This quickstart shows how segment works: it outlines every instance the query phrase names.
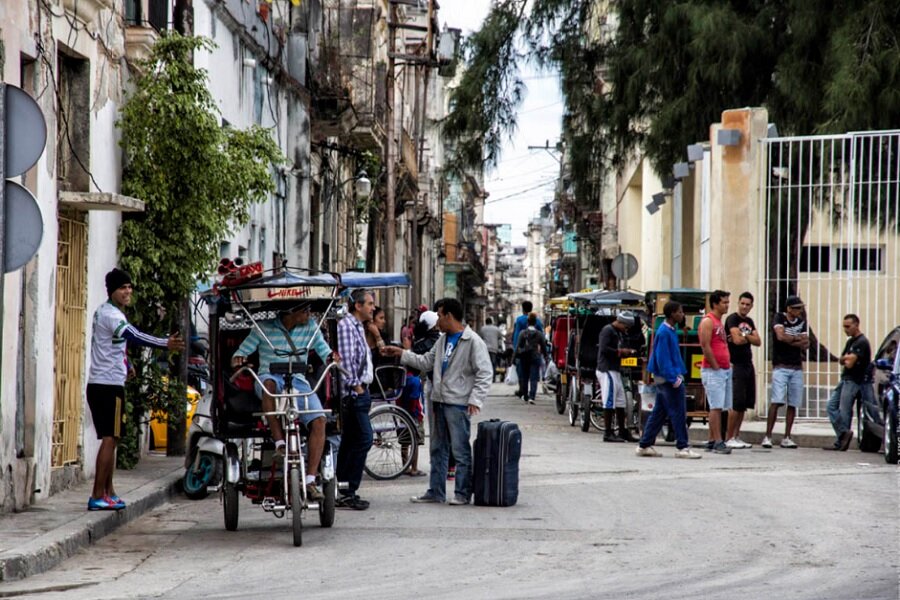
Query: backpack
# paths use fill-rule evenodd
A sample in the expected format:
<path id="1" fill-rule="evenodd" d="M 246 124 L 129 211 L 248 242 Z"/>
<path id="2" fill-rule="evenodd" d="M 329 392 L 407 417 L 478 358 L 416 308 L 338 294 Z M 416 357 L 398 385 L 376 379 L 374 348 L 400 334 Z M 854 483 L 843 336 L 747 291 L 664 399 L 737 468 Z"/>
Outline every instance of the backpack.
<path id="1" fill-rule="evenodd" d="M 541 335 L 537 330 L 526 329 L 521 335 L 520 343 L 521 349 L 516 354 L 521 358 L 526 358 L 535 359 L 539 357 L 543 354 L 542 350 Z"/>

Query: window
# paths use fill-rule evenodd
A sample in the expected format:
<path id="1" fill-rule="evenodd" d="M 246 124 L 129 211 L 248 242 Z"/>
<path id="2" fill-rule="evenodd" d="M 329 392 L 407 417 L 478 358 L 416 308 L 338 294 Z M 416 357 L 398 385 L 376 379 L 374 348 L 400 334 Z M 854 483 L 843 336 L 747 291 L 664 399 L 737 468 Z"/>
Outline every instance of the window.
<path id="1" fill-rule="evenodd" d="M 801 252 L 799 269 L 801 273 L 823 273 L 856 271 L 881 272 L 883 268 L 883 246 L 837 247 L 825 245 L 809 245 L 801 247 Z"/>

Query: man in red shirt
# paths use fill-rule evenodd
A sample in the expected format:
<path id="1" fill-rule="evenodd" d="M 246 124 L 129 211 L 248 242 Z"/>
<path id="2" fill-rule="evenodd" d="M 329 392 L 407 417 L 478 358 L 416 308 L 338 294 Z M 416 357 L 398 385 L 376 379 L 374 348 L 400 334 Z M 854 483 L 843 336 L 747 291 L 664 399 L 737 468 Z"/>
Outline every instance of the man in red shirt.
<path id="1" fill-rule="evenodd" d="M 731 449 L 725 443 L 722 436 L 722 425 L 723 411 L 730 411 L 732 407 L 732 372 L 725 326 L 722 321 L 728 310 L 730 302 L 730 292 L 717 290 L 710 294 L 709 302 L 711 311 L 702 319 L 699 328 L 699 339 L 704 358 L 701 365 L 701 380 L 704 385 L 709 412 L 709 440 L 706 448 L 718 454 L 731 454 Z"/>

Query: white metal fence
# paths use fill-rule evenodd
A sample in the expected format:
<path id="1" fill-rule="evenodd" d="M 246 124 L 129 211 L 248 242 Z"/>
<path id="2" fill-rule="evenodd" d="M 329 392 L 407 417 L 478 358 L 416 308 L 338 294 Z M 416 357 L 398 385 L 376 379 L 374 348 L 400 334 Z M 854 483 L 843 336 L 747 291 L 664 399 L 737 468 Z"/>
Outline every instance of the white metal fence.
<path id="1" fill-rule="evenodd" d="M 805 301 L 812 342 L 804 368 L 806 381 L 805 400 L 798 417 L 825 418 L 828 395 L 839 379 L 840 366 L 837 360 L 846 341 L 841 325 L 844 314 L 856 313 L 875 353 L 883 337 L 900 322 L 900 170 L 900 131 L 882 131 L 829 136 L 772 138 L 760 140 L 764 151 L 760 209 L 761 237 L 760 269 L 764 299 L 757 299 L 758 328 L 768 333 L 763 349 L 765 391 L 770 387 L 771 371 L 772 317 L 784 309 L 785 298 L 796 293 Z"/>

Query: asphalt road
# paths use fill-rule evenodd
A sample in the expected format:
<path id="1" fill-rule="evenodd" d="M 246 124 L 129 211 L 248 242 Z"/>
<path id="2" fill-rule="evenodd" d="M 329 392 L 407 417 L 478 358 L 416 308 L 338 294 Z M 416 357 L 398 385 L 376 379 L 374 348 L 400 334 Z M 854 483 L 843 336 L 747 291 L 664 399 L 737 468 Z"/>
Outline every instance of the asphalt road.
<path id="1" fill-rule="evenodd" d="M 368 512 L 339 511 L 333 529 L 320 529 L 316 515 L 307 517 L 303 548 L 292 547 L 289 519 L 278 519 L 244 502 L 238 532 L 225 532 L 218 497 L 196 502 L 178 499 L 107 537 L 50 572 L 0 587 L 0 597 L 121 599 L 128 598 L 510 598 L 722 599 L 897 600 L 900 595 L 900 491 L 897 468 L 886 466 L 877 454 L 828 453 L 813 449 L 736 451 L 730 456 L 705 455 L 701 461 L 675 460 L 673 447 L 659 446 L 664 458 L 637 458 L 632 444 L 604 444 L 598 432 L 583 433 L 554 412 L 546 396 L 531 407 L 512 397 L 510 388 L 496 384 L 483 418 L 503 417 L 520 423 L 524 437 L 519 505 L 509 508 L 410 504 L 408 499 L 428 486 L 424 478 L 383 482 L 365 481 L 361 493 L 373 503 Z"/>

